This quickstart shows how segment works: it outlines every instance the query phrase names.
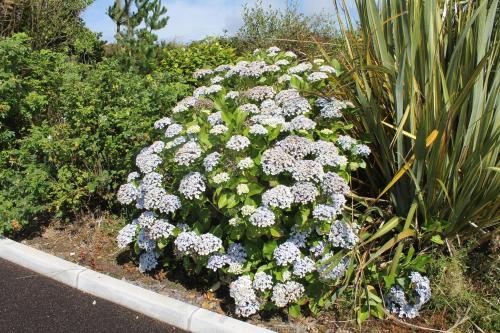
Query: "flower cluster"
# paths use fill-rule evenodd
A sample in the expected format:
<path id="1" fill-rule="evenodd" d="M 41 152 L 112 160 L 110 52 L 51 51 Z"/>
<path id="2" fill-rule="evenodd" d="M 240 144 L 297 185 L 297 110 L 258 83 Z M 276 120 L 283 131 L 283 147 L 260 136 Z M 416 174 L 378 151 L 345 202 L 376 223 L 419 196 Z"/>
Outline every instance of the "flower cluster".
<path id="1" fill-rule="evenodd" d="M 266 50 L 257 50 L 251 60 L 196 71 L 193 76 L 199 83 L 191 96 L 184 98 L 165 116 L 154 123 L 152 136 L 157 140 L 142 150 L 136 157 L 137 172 L 131 173 L 116 195 L 120 203 L 133 206 L 138 210 L 137 217 L 119 232 L 117 240 L 120 249 L 132 245 L 139 254 L 139 269 L 144 272 L 154 270 L 159 264 L 168 263 L 169 267 L 180 265 L 196 274 L 203 268 L 228 285 L 237 315 L 247 317 L 270 305 L 278 308 L 305 303 L 311 284 L 336 284 L 351 264 L 349 253 L 359 241 L 359 228 L 344 211 L 350 192 L 349 181 L 350 173 L 370 152 L 369 147 L 339 130 L 343 128 L 343 112 L 354 106 L 329 96 L 317 98 L 338 71 L 321 59 L 300 63 L 295 54 L 273 47 Z"/>
<path id="2" fill-rule="evenodd" d="M 423 276 L 417 272 L 411 272 L 409 278 L 413 287 L 413 302 L 409 301 L 408 300 L 404 291 L 399 285 L 392 287 L 388 296 L 387 297 L 387 303 L 389 311 L 396 314 L 400 317 L 414 318 L 419 315 L 419 312 L 423 305 L 429 301 L 431 294 L 430 282 L 428 278 Z"/>

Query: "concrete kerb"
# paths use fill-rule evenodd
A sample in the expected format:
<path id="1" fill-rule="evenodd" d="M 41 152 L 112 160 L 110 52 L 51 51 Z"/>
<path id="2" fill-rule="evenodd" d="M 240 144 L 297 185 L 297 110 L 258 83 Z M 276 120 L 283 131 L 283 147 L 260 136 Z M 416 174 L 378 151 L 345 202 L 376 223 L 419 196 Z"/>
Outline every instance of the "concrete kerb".
<path id="1" fill-rule="evenodd" d="M 123 306 L 135 311 L 177 327 L 192 332 L 215 333 L 228 333 L 239 332 L 258 333 L 273 332 L 267 329 L 246 323 L 230 317 L 215 313 L 175 299 L 151 291 L 94 271 L 22 244 L 0 236 L 0 257 L 14 263 L 82 291 Z"/>

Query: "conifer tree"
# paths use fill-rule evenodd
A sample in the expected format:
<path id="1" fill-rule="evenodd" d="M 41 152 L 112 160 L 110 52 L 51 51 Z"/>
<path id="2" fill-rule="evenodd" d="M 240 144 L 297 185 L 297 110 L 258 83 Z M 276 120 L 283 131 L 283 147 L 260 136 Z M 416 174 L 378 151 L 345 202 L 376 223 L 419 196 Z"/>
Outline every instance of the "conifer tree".
<path id="1" fill-rule="evenodd" d="M 166 14 L 167 10 L 162 4 L 162 0 L 116 0 L 114 4 L 108 8 L 108 15 L 116 23 L 116 39 L 118 46 L 119 57 L 123 65 L 128 69 L 134 69 L 144 73 L 150 73 L 156 66 L 156 61 L 159 50 L 159 46 L 157 43 L 158 37 L 154 32 L 165 27 L 169 18 Z"/>

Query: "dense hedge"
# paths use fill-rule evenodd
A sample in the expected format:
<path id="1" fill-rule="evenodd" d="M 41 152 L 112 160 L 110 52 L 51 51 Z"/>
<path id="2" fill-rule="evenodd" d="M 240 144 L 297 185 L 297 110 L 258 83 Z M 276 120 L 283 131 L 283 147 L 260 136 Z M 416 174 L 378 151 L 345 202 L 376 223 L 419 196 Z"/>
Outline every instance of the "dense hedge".
<path id="1" fill-rule="evenodd" d="M 122 72 L 115 61 L 109 59 L 92 66 L 71 61 L 66 54 L 45 50 L 33 52 L 29 46 L 29 38 L 24 35 L 16 35 L 11 38 L 0 40 L 0 76 L 2 80 L 0 86 L 0 145 L 2 149 L 0 156 L 0 233 L 19 229 L 30 221 L 36 223 L 36 218 L 45 214 L 67 217 L 88 208 L 113 206 L 116 187 L 123 181 L 125 171 L 131 168 L 134 156 L 144 141 L 148 139 L 147 131 L 155 120 L 174 105 L 190 89 L 185 84 L 173 83 L 168 74 L 160 73 L 144 76 L 129 72 Z"/>

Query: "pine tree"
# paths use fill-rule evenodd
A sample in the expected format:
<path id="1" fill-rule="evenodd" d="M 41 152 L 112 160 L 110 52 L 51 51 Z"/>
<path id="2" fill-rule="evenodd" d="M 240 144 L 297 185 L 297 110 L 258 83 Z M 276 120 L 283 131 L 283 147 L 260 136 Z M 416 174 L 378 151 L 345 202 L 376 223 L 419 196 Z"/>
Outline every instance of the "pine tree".
<path id="1" fill-rule="evenodd" d="M 154 32 L 165 27 L 169 18 L 166 14 L 167 10 L 162 4 L 161 0 L 116 0 L 114 4 L 108 8 L 108 16 L 116 23 L 116 39 L 119 49 L 119 57 L 123 65 L 128 69 L 136 69 L 143 73 L 148 73 L 154 70 L 159 49 L 157 43 L 158 37 Z"/>

